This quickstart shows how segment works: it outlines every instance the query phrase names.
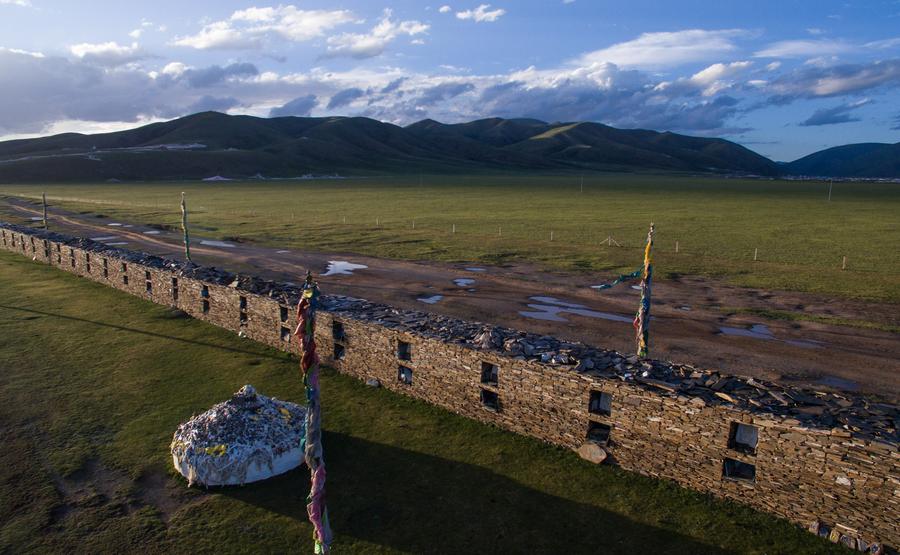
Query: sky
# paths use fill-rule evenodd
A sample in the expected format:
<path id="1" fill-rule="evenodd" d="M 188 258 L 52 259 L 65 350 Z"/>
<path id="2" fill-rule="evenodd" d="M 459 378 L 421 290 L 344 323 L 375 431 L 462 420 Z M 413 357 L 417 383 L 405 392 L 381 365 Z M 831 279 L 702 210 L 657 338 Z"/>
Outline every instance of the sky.
<path id="1" fill-rule="evenodd" d="M 365 116 L 404 126 L 428 117 L 448 124 L 487 117 L 527 117 L 550 121 L 594 121 L 622 128 L 640 128 L 730 139 L 775 160 L 789 161 L 824 148 L 854 142 L 900 142 L 900 0 L 755 0 L 751 2 L 683 0 L 512 0 L 425 2 L 406 0 L 297 0 L 280 3 L 229 0 L 129 2 L 116 1 L 0 0 L 0 140 L 67 132 L 106 132 L 209 110 L 259 116 Z"/>

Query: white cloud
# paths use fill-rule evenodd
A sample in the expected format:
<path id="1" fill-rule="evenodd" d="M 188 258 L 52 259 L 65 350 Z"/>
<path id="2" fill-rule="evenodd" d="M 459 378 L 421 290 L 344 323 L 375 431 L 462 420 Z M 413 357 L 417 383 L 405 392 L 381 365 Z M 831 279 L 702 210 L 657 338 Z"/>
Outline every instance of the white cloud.
<path id="1" fill-rule="evenodd" d="M 30 0 L 0 0 L 0 5 L 12 5 L 22 7 L 32 7 Z"/>
<path id="2" fill-rule="evenodd" d="M 854 51 L 857 47 L 846 42 L 838 40 L 820 39 L 822 40 L 790 40 L 780 41 L 770 44 L 753 55 L 756 57 L 795 58 L 818 57 L 824 56 L 842 54 Z"/>
<path id="3" fill-rule="evenodd" d="M 130 46 L 126 45 L 119 45 L 117 42 L 111 41 L 103 43 L 82 43 L 69 46 L 69 51 L 75 56 L 89 63 L 105 66 L 113 67 L 122 65 L 136 61 L 147 57 L 141 50 L 137 42 L 132 43 Z"/>
<path id="4" fill-rule="evenodd" d="M 135 29 L 128 33 L 129 36 L 134 39 L 139 39 L 143 33 L 143 29 L 137 28 L 139 29 Z"/>
<path id="5" fill-rule="evenodd" d="M 448 13 L 452 11 L 452 8 L 448 5 L 444 5 L 439 8 L 439 13 Z"/>
<path id="6" fill-rule="evenodd" d="M 45 56 L 43 53 L 10 48 L 0 47 L 0 53 L 5 52 L 15 54 L 19 54 L 29 56 L 35 58 L 44 58 Z"/>
<path id="7" fill-rule="evenodd" d="M 329 57 L 345 56 L 360 59 L 373 57 L 381 54 L 390 42 L 402 35 L 415 36 L 426 32 L 431 26 L 415 20 L 401 21 L 395 21 L 391 19 L 392 13 L 390 9 L 386 9 L 378 23 L 367 33 L 363 34 L 351 33 L 345 33 L 329 38 L 327 50 Z"/>
<path id="8" fill-rule="evenodd" d="M 506 13 L 506 9 L 498 8 L 490 11 L 491 4 L 481 4 L 476 8 L 458 12 L 456 14 L 456 18 L 463 20 L 472 20 L 476 22 L 495 22 Z"/>
<path id="9" fill-rule="evenodd" d="M 208 23 L 195 35 L 176 38 L 171 44 L 199 49 L 249 49 L 261 47 L 264 39 L 270 37 L 276 37 L 293 42 L 303 42 L 322 36 L 328 31 L 338 26 L 355 21 L 351 12 L 346 10 L 301 10 L 292 5 L 280 5 L 276 7 L 250 8 L 236 11 L 226 20 Z"/>
<path id="10" fill-rule="evenodd" d="M 681 31 L 645 33 L 632 40 L 615 44 L 609 47 L 588 53 L 578 58 L 574 63 L 585 66 L 609 62 L 622 66 L 656 68 L 669 67 L 680 64 L 719 59 L 737 50 L 734 39 L 749 36 L 749 31 L 738 29 L 712 30 L 693 29 Z"/>
<path id="11" fill-rule="evenodd" d="M 814 35 L 821 35 L 825 33 L 825 31 L 819 28 L 807 28 L 806 30 L 809 34 Z"/>
<path id="12" fill-rule="evenodd" d="M 773 61 L 765 66 L 768 71 L 774 71 L 780 68 L 782 64 L 780 61 Z"/>
<path id="13" fill-rule="evenodd" d="M 562 3 L 567 5 L 570 4 L 574 3 L 577 0 L 562 0 Z"/>

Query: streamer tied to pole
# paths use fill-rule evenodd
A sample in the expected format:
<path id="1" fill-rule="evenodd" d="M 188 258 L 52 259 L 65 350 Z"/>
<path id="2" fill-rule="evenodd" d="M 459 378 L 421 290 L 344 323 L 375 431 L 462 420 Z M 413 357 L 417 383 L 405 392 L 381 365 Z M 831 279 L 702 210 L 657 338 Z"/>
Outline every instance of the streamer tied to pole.
<path id="1" fill-rule="evenodd" d="M 186 193 L 182 192 L 181 204 L 182 220 L 183 237 L 185 252 L 185 256 L 187 261 L 191 261 L 189 241 L 188 223 L 187 214 L 187 210 L 185 198 L 185 194 Z"/>
<path id="2" fill-rule="evenodd" d="M 621 275 L 611 282 L 593 286 L 593 289 L 603 290 L 611 288 L 619 284 L 641 278 L 640 288 L 641 292 L 640 304 L 633 322 L 636 338 L 636 355 L 645 358 L 649 353 L 649 326 L 651 299 L 652 263 L 652 246 L 655 229 L 651 222 L 644 254 L 644 262 L 642 266 L 630 273 Z"/>
<path id="3" fill-rule="evenodd" d="M 640 304 L 633 323 L 636 335 L 637 355 L 640 357 L 647 357 L 649 353 L 649 328 L 651 299 L 652 263 L 652 248 L 654 232 L 654 225 L 651 223 L 644 254 L 644 262 L 640 285 L 641 291 Z"/>
<path id="4" fill-rule="evenodd" d="M 302 444 L 305 462 L 311 472 L 311 486 L 307 501 L 307 510 L 309 519 L 313 526 L 313 536 L 316 554 L 329 554 L 332 541 L 332 533 L 330 528 L 325 500 L 325 484 L 326 478 L 321 433 L 321 414 L 319 384 L 319 365 L 314 334 L 319 292 L 317 284 L 313 281 L 312 274 L 308 272 L 297 310 L 298 325 L 294 333 L 300 339 L 302 348 L 301 361 L 301 372 L 306 390 L 308 404 L 306 413 L 305 434 Z"/>

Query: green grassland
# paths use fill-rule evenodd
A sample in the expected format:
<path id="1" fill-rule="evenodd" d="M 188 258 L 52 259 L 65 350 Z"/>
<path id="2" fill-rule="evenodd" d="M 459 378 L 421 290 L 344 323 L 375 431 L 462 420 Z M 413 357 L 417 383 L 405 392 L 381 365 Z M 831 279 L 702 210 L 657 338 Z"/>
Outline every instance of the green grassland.
<path id="1" fill-rule="evenodd" d="M 311 531 L 303 511 L 309 476 L 303 468 L 262 483 L 208 491 L 190 490 L 171 468 L 168 446 L 176 424 L 224 399 L 246 382 L 264 393 L 299 402 L 304 398 L 296 359 L 161 307 L 2 251 L 0 255 L 0 544 L 1 553 L 48 552 L 106 553 L 137 552 L 215 552 L 226 553 L 311 552 Z M 446 552 L 585 553 L 837 553 L 843 550 L 774 517 L 611 467 L 590 465 L 571 452 L 496 429 L 326 370 L 322 381 L 329 502 L 338 553 Z"/>
<path id="2" fill-rule="evenodd" d="M 180 191 L 187 192 L 194 232 L 210 237 L 252 239 L 263 244 L 411 259 L 499 263 L 524 260 L 549 269 L 598 272 L 609 275 L 638 267 L 649 222 L 657 224 L 656 260 L 657 276 L 687 274 L 721 277 L 736 285 L 806 291 L 859 299 L 900 301 L 900 191 L 897 184 L 835 183 L 832 202 L 827 201 L 828 183 L 646 175 L 596 174 L 585 177 L 583 193 L 579 176 L 442 176 L 265 182 L 84 184 L 0 186 L 0 195 L 24 195 L 36 200 L 45 189 L 52 205 L 139 222 L 178 226 Z M 624 247 L 599 245 L 610 235 Z M 842 257 L 847 256 L 847 270 L 841 271 Z"/>

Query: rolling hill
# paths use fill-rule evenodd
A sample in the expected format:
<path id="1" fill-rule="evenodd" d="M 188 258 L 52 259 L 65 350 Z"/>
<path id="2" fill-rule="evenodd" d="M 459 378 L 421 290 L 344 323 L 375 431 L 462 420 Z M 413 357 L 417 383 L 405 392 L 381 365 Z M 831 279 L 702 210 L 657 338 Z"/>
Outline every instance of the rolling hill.
<path id="1" fill-rule="evenodd" d="M 667 132 L 619 129 L 593 122 L 549 123 L 533 119 L 490 118 L 454 125 L 425 120 L 403 127 L 363 117 L 296 117 L 262 118 L 206 112 L 115 133 L 87 135 L 69 133 L 47 137 L 0 142 L 0 182 L 202 179 L 217 176 L 232 178 L 282 178 L 309 175 L 376 175 L 412 173 L 639 171 L 660 171 L 774 176 L 783 173 L 851 175 L 863 171 L 873 177 L 884 168 L 898 175 L 898 145 L 853 145 L 825 151 L 782 166 L 742 146 L 723 139 L 693 137 Z"/>
<path id="2" fill-rule="evenodd" d="M 835 147 L 820 151 L 799 159 L 784 166 L 785 172 L 794 175 L 845 177 L 884 178 L 895 178 L 900 177 L 900 143 L 893 144 L 877 143 L 861 143 Z"/>

